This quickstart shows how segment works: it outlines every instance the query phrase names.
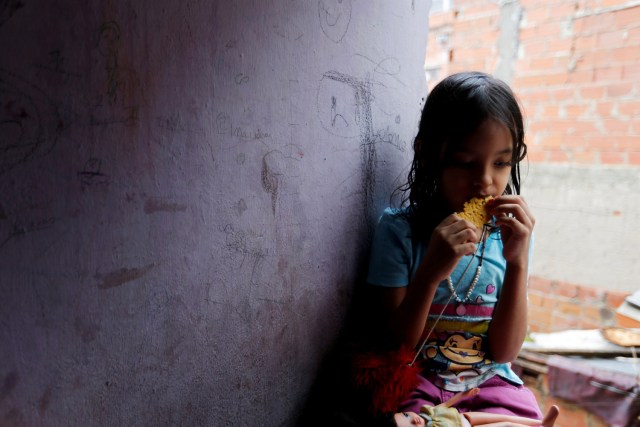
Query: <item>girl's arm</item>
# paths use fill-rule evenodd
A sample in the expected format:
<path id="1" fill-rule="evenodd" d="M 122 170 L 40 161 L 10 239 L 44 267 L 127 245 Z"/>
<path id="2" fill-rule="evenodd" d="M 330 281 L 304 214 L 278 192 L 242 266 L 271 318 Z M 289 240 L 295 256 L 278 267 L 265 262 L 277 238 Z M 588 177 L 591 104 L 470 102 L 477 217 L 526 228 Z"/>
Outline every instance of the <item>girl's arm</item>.
<path id="1" fill-rule="evenodd" d="M 523 198 L 519 196 L 503 196 L 490 201 L 488 207 L 489 213 L 496 216 L 496 223 L 500 228 L 504 247 L 503 254 L 507 263 L 504 281 L 499 300 L 496 306 L 489 330 L 489 348 L 493 360 L 502 363 L 510 362 L 516 358 L 520 350 L 526 334 L 527 326 L 527 288 L 529 249 L 532 231 L 535 224 L 535 220 Z"/>
<path id="2" fill-rule="evenodd" d="M 393 346 L 413 348 L 417 346 L 422 335 L 436 290 L 440 282 L 450 275 L 462 256 L 472 254 L 475 249 L 474 243 L 480 238 L 477 228 L 469 222 L 461 219 L 453 214 L 446 218 L 434 229 L 424 257 L 414 277 L 408 286 L 397 288 L 389 288 L 383 287 L 376 292 L 387 316 L 386 331 Z"/>

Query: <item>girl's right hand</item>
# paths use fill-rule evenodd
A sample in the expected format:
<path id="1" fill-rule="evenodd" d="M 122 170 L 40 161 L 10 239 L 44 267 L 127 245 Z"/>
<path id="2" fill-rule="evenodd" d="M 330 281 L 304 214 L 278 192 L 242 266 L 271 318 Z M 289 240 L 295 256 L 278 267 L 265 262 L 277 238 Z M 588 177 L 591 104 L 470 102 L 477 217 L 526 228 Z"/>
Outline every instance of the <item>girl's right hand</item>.
<path id="1" fill-rule="evenodd" d="M 452 214 L 447 217 L 434 229 L 424 258 L 422 263 L 434 277 L 439 282 L 449 277 L 462 257 L 466 255 L 472 255 L 475 251 L 475 243 L 479 241 L 480 235 L 478 228 L 470 222 L 462 219 L 454 214 Z"/>

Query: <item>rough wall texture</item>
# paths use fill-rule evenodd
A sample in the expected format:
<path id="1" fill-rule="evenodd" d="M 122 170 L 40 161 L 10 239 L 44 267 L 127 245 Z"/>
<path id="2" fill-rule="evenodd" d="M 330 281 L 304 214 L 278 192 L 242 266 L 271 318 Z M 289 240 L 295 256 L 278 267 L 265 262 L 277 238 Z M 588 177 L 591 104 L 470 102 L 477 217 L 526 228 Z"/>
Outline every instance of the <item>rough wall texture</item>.
<path id="1" fill-rule="evenodd" d="M 492 73 L 510 82 L 522 101 L 528 125 L 529 167 L 524 168 L 524 194 L 537 215 L 535 256 L 532 273 L 541 279 L 627 292 L 637 289 L 640 270 L 634 248 L 640 236 L 637 225 L 640 214 L 640 193 L 637 188 L 640 176 L 640 11 L 638 1 L 610 0 L 521 0 L 494 2 L 475 0 L 455 0 L 450 10 L 431 15 L 429 38 L 425 65 L 430 87 L 446 75 L 461 70 L 476 69 Z"/>
<path id="2" fill-rule="evenodd" d="M 368 232 L 410 156 L 410 144 L 426 89 L 422 68 L 426 43 L 428 2 L 378 2 L 375 7 L 351 0 L 302 2 L 289 0 L 92 2 L 0 1 L 0 377 L 0 425 L 293 425 L 323 354 L 337 334 L 366 255 Z"/>

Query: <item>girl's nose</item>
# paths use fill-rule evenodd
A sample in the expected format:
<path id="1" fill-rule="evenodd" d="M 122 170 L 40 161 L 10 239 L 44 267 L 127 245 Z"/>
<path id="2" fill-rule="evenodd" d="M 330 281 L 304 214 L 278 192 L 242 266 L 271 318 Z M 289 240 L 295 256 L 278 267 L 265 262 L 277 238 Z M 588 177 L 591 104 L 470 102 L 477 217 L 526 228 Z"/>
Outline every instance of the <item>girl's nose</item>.
<path id="1" fill-rule="evenodd" d="M 491 172 L 489 168 L 479 168 L 476 172 L 474 179 L 474 185 L 479 188 L 483 189 L 489 187 L 493 182 L 493 178 Z"/>

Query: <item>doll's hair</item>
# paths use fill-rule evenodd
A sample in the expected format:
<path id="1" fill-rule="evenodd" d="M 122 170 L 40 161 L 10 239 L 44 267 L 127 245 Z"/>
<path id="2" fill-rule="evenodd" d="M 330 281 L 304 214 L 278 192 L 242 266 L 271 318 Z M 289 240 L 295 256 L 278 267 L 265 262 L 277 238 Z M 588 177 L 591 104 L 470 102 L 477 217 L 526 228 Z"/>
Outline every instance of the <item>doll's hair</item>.
<path id="1" fill-rule="evenodd" d="M 428 96 L 422 113 L 418 132 L 413 144 L 414 158 L 405 184 L 397 189 L 401 194 L 401 204 L 408 207 L 409 218 L 421 218 L 421 221 L 412 221 L 418 228 L 419 233 L 429 232 L 449 213 L 444 210 L 440 198 L 439 180 L 444 166 L 452 152 L 482 124 L 487 120 L 494 120 L 502 124 L 509 130 L 513 143 L 512 166 L 510 179 L 504 194 L 520 194 L 520 161 L 526 157 L 527 147 L 524 141 L 524 120 L 518 101 L 509 86 L 501 80 L 481 72 L 464 72 L 451 75 L 436 85 Z"/>

